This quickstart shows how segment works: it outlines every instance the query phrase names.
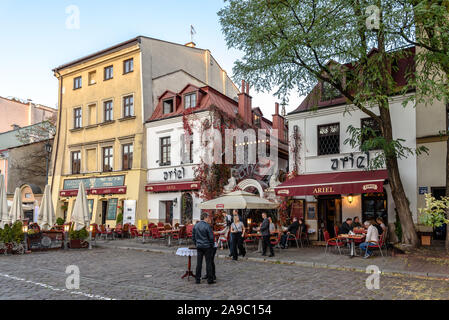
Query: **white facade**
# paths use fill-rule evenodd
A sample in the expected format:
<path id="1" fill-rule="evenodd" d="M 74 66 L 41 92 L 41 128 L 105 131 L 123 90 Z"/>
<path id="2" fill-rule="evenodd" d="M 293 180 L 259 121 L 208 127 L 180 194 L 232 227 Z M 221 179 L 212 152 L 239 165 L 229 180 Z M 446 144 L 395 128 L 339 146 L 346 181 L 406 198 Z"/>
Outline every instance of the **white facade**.
<path id="1" fill-rule="evenodd" d="M 350 144 L 346 144 L 343 142 L 351 136 L 347 131 L 349 125 L 360 129 L 361 119 L 368 118 L 366 114 L 350 105 L 342 105 L 323 108 L 317 110 L 301 112 L 288 115 L 289 131 L 289 136 L 293 135 L 294 129 L 297 125 L 301 141 L 301 145 L 299 153 L 299 174 L 332 173 L 346 171 L 359 171 L 364 169 L 357 168 L 356 160 L 352 166 L 350 162 L 345 162 L 345 169 L 340 158 L 352 156 L 356 159 L 360 156 L 367 158 L 366 154 L 361 153 L 358 149 L 352 148 Z M 416 149 L 416 110 L 413 102 L 409 102 L 405 108 L 401 105 L 405 97 L 395 97 L 390 100 L 390 110 L 393 127 L 393 139 L 404 139 L 403 145 Z M 401 178 L 408 198 L 415 223 L 417 222 L 417 155 L 409 155 L 406 159 L 398 159 Z M 318 126 L 339 123 L 340 127 L 340 154 L 318 156 Z M 346 195 L 341 195 L 341 222 L 349 217 L 362 216 L 362 195 L 353 195 L 353 200 L 350 204 Z M 388 223 L 395 222 L 395 207 L 388 185 L 383 186 L 387 196 Z M 333 159 L 338 159 L 338 168 L 332 169 Z M 292 170 L 293 160 L 293 154 L 290 154 L 290 170 Z M 372 151 L 369 156 L 372 160 L 375 156 L 376 152 Z M 307 197 L 308 202 L 317 201 L 312 197 Z M 378 108 L 371 109 L 378 115 Z"/>
<path id="2" fill-rule="evenodd" d="M 148 183 L 170 183 L 189 182 L 194 180 L 194 168 L 201 162 L 200 145 L 200 133 L 199 128 L 192 128 L 193 150 L 192 155 L 193 159 L 193 163 L 183 163 L 182 158 L 182 145 L 186 141 L 182 139 L 185 133 L 183 123 L 182 116 L 172 118 L 157 120 L 146 124 L 147 136 L 150 137 L 147 141 L 147 165 L 148 169 L 147 178 Z M 200 220 L 200 210 L 197 205 L 202 201 L 191 191 L 179 191 L 175 192 L 147 193 L 149 213 L 148 219 L 152 222 L 164 221 L 166 212 L 165 202 L 170 201 L 176 203 L 173 207 L 173 223 L 184 223 L 181 218 L 182 194 L 186 192 L 191 193 L 193 200 L 193 221 Z M 170 137 L 171 149 L 171 163 L 167 166 L 160 166 L 160 139 Z M 211 114 L 207 111 L 196 114 L 200 121 Z M 177 175 L 173 174 L 176 169 Z"/>

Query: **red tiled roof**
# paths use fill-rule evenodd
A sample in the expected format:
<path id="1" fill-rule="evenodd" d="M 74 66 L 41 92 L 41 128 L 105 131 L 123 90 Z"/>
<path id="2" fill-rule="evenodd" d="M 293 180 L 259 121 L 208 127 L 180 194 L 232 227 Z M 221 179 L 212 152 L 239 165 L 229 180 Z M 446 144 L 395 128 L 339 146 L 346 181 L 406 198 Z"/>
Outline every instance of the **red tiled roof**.
<path id="1" fill-rule="evenodd" d="M 321 83 L 318 83 L 307 96 L 298 107 L 297 109 L 290 113 L 291 114 L 309 111 L 314 109 L 318 109 L 327 107 L 331 107 L 341 105 L 348 103 L 347 99 L 344 96 L 325 101 L 321 101 Z M 400 58 L 397 62 L 397 70 L 392 71 L 392 77 L 396 83 L 397 87 L 401 87 L 407 84 L 407 75 L 411 70 L 409 69 L 414 68 L 414 63 L 415 47 L 408 48 L 400 50 L 402 51 L 408 51 L 412 53 Z M 354 63 L 348 63 L 343 65 L 349 68 L 354 68 Z M 369 52 L 368 56 L 370 56 L 379 50 L 374 48 Z M 335 61 L 330 63 L 336 63 Z"/>
<path id="2" fill-rule="evenodd" d="M 205 86 L 200 88 L 193 85 L 187 85 L 181 92 L 177 94 L 167 91 L 159 98 L 159 102 L 148 122 L 170 118 L 177 116 L 181 116 L 185 110 L 182 101 L 182 96 L 187 93 L 197 91 L 199 91 L 197 107 L 193 108 L 192 112 L 204 111 L 209 110 L 211 106 L 215 106 L 219 109 L 225 112 L 231 117 L 235 117 L 238 112 L 238 103 L 230 98 L 222 94 L 209 86 Z M 179 99 L 175 111 L 168 114 L 163 114 L 163 100 L 167 98 L 175 96 L 176 95 Z"/>

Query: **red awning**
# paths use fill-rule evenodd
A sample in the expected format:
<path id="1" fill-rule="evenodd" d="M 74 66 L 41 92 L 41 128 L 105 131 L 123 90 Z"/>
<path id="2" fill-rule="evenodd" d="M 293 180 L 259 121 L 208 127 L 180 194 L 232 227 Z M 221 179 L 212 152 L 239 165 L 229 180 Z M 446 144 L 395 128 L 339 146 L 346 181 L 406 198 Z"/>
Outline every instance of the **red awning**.
<path id="1" fill-rule="evenodd" d="M 200 182 L 196 181 L 183 181 L 179 182 L 173 182 L 155 183 L 149 184 L 145 187 L 145 191 L 148 192 L 166 192 L 175 191 L 194 190 L 198 190 L 200 187 Z"/>
<path id="2" fill-rule="evenodd" d="M 360 171 L 342 172 L 319 174 L 314 174 L 300 175 L 283 183 L 275 188 L 276 195 L 284 196 L 326 195 L 341 194 L 355 194 L 377 192 L 383 192 L 383 187 L 384 181 L 388 178 L 388 174 L 387 170 L 378 170 L 374 171 Z"/>

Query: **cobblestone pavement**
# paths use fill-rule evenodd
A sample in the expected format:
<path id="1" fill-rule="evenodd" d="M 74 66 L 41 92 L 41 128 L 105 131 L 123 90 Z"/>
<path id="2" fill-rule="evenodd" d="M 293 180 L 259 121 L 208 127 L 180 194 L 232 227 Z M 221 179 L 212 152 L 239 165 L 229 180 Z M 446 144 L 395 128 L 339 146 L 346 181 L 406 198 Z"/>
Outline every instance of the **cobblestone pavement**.
<path id="1" fill-rule="evenodd" d="M 449 282 L 402 277 L 380 276 L 380 290 L 368 290 L 365 285 L 367 274 L 356 272 L 304 267 L 280 264 L 271 264 L 246 261 L 233 261 L 225 259 L 216 259 L 218 282 L 210 286 L 204 281 L 197 286 L 192 279 L 190 281 L 179 279 L 186 269 L 187 258 L 168 254 L 104 248 L 91 250 L 36 253 L 23 256 L 0 256 L 0 299 L 181 299 L 237 299 L 406 299 L 449 299 Z M 65 271 L 68 265 L 78 265 L 81 275 L 79 290 L 70 290 L 65 287 L 67 275 Z"/>

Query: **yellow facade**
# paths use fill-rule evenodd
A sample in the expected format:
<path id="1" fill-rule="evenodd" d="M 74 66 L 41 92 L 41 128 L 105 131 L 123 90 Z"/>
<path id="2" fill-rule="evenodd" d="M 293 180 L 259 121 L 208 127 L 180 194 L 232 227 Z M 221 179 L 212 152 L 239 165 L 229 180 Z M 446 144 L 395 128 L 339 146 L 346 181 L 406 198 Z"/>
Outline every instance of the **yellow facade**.
<path id="1" fill-rule="evenodd" d="M 65 217 L 69 221 L 76 196 L 60 195 L 64 188 L 64 181 L 71 179 L 112 177 L 117 176 L 124 176 L 124 186 L 126 186 L 126 194 L 89 194 L 88 199 L 93 201 L 93 208 L 92 223 L 103 223 L 115 227 L 115 219 L 104 219 L 103 201 L 110 199 L 118 199 L 118 206 L 122 206 L 122 200 L 137 200 L 136 217 L 136 223 L 147 218 L 147 203 L 138 199 L 147 199 L 143 187 L 146 181 L 145 158 L 144 149 L 145 141 L 143 122 L 141 60 L 141 52 L 137 43 L 130 43 L 124 46 L 116 48 L 59 68 L 54 70 L 55 74 L 59 81 L 60 107 L 58 121 L 58 128 L 53 151 L 53 171 L 49 181 L 52 185 L 52 195 L 57 217 Z M 105 147 L 113 147 L 113 170 L 109 172 L 103 172 L 103 151 Z M 123 170 L 123 145 L 132 144 L 133 148 L 132 168 L 128 170 Z M 133 96 L 134 111 L 131 116 L 124 117 L 124 97 Z M 72 152 L 80 152 L 81 157 L 79 174 L 73 174 Z M 105 121 L 107 117 L 104 110 L 105 101 L 112 101 L 112 121 Z M 133 71 L 125 74 L 124 69 L 124 60 L 133 59 Z M 81 128 L 76 128 L 75 109 L 81 108 Z M 113 78 L 108 80 L 104 78 L 105 68 L 109 66 L 113 66 Z M 74 79 L 81 76 L 81 88 L 74 89 Z"/>

